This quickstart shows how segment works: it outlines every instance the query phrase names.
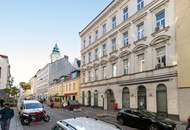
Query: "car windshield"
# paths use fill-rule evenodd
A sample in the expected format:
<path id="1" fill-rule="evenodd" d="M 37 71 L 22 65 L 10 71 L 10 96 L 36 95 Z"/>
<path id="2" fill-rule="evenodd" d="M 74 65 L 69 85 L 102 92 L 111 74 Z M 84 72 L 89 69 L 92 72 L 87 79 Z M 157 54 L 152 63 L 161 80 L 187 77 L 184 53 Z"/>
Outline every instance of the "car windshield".
<path id="1" fill-rule="evenodd" d="M 42 108 L 42 104 L 38 103 L 28 103 L 26 104 L 25 105 L 25 109 L 33 109 Z"/>

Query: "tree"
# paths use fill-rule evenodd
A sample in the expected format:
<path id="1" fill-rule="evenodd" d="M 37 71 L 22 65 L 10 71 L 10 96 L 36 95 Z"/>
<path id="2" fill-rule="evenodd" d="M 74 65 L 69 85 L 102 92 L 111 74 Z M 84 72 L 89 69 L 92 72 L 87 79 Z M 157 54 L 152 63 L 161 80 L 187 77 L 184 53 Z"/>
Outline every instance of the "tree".
<path id="1" fill-rule="evenodd" d="M 28 83 L 24 82 L 20 82 L 20 84 L 19 84 L 24 91 L 31 89 L 31 85 Z"/>
<path id="2" fill-rule="evenodd" d="M 15 87 L 12 87 L 10 92 L 11 96 L 15 96 L 19 93 L 19 89 L 18 88 L 14 86 Z"/>

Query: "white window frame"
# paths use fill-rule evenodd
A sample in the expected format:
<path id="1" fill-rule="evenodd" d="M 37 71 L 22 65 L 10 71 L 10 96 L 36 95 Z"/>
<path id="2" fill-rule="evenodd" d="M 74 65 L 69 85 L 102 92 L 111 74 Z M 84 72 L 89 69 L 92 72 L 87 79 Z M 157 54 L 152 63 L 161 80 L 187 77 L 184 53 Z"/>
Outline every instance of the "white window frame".
<path id="1" fill-rule="evenodd" d="M 90 52 L 89 51 L 88 56 L 89 64 L 92 60 L 92 53 Z"/>
<path id="2" fill-rule="evenodd" d="M 117 50 L 117 41 L 116 40 L 118 39 L 114 38 L 112 40 L 112 52 Z"/>
<path id="3" fill-rule="evenodd" d="M 102 46 L 102 55 L 105 56 L 107 55 L 107 44 L 105 42 Z M 105 47 L 105 48 L 104 49 L 104 47 Z"/>
<path id="4" fill-rule="evenodd" d="M 129 74 L 129 60 L 128 59 L 124 59 L 123 62 L 124 70 L 124 74 L 126 74 L 124 75 Z"/>
<path id="5" fill-rule="evenodd" d="M 102 69 L 102 75 L 103 79 L 104 79 L 108 78 L 106 76 L 106 66 L 103 66 Z"/>
<path id="6" fill-rule="evenodd" d="M 123 20 L 126 21 L 128 20 L 128 7 L 125 7 L 123 10 Z"/>
<path id="7" fill-rule="evenodd" d="M 163 47 L 157 48 L 156 49 L 156 53 L 157 65 L 159 65 L 159 67 L 166 67 L 167 65 L 166 64 L 166 59 L 167 61 L 166 56 L 166 48 L 164 45 Z M 165 61 L 163 61 L 163 57 L 165 60 Z M 165 62 L 165 63 L 164 64 L 164 62 Z"/>
<path id="8" fill-rule="evenodd" d="M 138 70 L 139 72 L 143 72 L 145 69 L 145 55 L 143 54 L 141 54 L 137 56 L 138 64 Z"/>
<path id="9" fill-rule="evenodd" d="M 95 81 L 98 80 L 98 69 L 95 69 Z"/>
<path id="10" fill-rule="evenodd" d="M 137 36 L 138 40 L 139 40 L 143 38 L 144 38 L 144 22 L 143 22 L 137 25 Z"/>
<path id="11" fill-rule="evenodd" d="M 107 30 L 106 26 L 108 25 L 106 23 L 102 25 L 102 30 L 103 34 L 105 34 Z"/>
<path id="12" fill-rule="evenodd" d="M 144 8 L 144 0 L 137 0 L 137 9 L 138 11 Z"/>
<path id="13" fill-rule="evenodd" d="M 95 50 L 95 60 L 97 60 L 99 58 L 98 54 L 99 50 L 97 47 Z"/>
<path id="14" fill-rule="evenodd" d="M 113 18 L 112 16 L 112 29 L 115 29 L 117 25 L 117 20 L 115 15 Z"/>
<path id="15" fill-rule="evenodd" d="M 123 45 L 126 46 L 128 45 L 128 41 L 129 39 L 128 35 L 128 31 L 127 31 L 123 33 Z"/>
<path id="16" fill-rule="evenodd" d="M 155 22 L 156 28 L 161 29 L 165 28 L 166 24 L 166 15 L 165 17 L 166 13 L 165 15 L 165 10 L 162 10 L 155 15 L 155 19 L 156 23 Z M 164 13 L 164 17 L 160 19 L 157 19 L 158 16 L 159 18 L 160 14 L 161 16 L 163 12 Z M 163 25 L 163 23 L 164 23 L 164 24 Z"/>
<path id="17" fill-rule="evenodd" d="M 97 29 L 95 32 L 95 40 L 99 39 L 98 38 L 99 31 Z"/>
<path id="18" fill-rule="evenodd" d="M 115 63 L 113 64 L 112 65 L 112 77 L 116 77 L 117 75 L 117 64 Z"/>

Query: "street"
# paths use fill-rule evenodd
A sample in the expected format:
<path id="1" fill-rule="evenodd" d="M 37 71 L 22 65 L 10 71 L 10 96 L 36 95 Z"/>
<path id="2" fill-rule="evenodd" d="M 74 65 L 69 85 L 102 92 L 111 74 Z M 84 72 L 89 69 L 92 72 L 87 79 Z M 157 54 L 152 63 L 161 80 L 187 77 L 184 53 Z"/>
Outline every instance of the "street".
<path id="1" fill-rule="evenodd" d="M 93 117 L 95 118 L 97 114 L 103 114 L 101 115 L 105 114 L 101 112 L 104 112 L 101 110 L 89 108 L 84 108 L 83 111 L 79 112 L 73 112 L 61 109 L 52 109 L 48 107 L 46 107 L 51 118 L 50 122 L 48 123 L 42 121 L 42 122 L 33 123 L 29 126 L 24 126 L 23 129 L 26 130 L 51 130 L 51 129 L 56 123 L 56 121 L 64 119 L 68 119 L 68 118 L 84 116 Z M 105 120 L 109 122 L 116 123 L 118 122 L 115 119 L 115 118 L 108 116 L 104 116 L 100 118 L 103 120 Z M 125 130 L 136 130 L 134 129 L 123 126 L 121 127 Z"/>

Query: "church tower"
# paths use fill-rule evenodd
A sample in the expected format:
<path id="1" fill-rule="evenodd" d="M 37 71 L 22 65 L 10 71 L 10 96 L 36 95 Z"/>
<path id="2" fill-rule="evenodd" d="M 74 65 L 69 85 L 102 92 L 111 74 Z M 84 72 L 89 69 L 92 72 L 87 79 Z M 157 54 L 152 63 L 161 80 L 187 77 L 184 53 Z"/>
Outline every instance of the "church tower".
<path id="1" fill-rule="evenodd" d="M 60 59 L 61 59 L 61 55 L 57 44 L 57 42 L 54 47 L 50 56 L 51 60 L 51 63 L 56 61 Z"/>

